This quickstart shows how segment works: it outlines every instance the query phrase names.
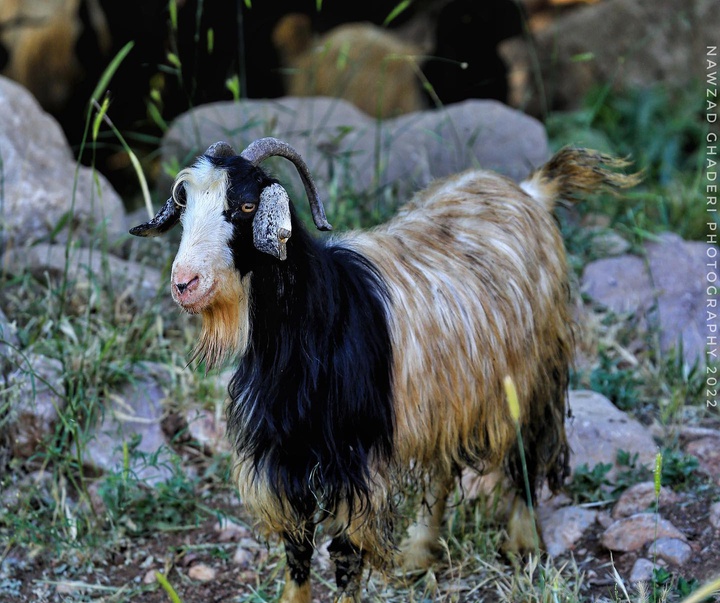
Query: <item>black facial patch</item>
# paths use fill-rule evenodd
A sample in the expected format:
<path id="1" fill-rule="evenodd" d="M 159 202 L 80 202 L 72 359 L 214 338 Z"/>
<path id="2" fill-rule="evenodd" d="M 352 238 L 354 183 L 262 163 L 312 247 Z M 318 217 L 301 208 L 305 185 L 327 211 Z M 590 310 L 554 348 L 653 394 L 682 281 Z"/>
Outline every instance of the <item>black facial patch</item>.
<path id="1" fill-rule="evenodd" d="M 260 194 L 265 187 L 277 181 L 269 177 L 261 168 L 254 166 L 240 155 L 230 157 L 207 157 L 216 167 L 226 170 L 228 174 L 229 184 L 227 194 L 229 209 L 226 218 L 241 219 L 248 216 L 252 218 L 252 214 L 246 214 L 240 210 L 243 203 L 258 203 Z"/>
<path id="2" fill-rule="evenodd" d="M 257 251 L 253 244 L 252 222 L 256 212 L 243 212 L 242 207 L 244 203 L 258 204 L 262 189 L 278 181 L 269 176 L 260 168 L 253 165 L 241 156 L 223 157 L 208 157 L 208 160 L 217 167 L 227 171 L 229 183 L 227 193 L 228 209 L 223 214 L 224 218 L 234 226 L 234 234 L 230 243 L 232 248 L 235 267 L 242 276 L 248 273 L 256 261 L 261 261 L 264 254 Z"/>

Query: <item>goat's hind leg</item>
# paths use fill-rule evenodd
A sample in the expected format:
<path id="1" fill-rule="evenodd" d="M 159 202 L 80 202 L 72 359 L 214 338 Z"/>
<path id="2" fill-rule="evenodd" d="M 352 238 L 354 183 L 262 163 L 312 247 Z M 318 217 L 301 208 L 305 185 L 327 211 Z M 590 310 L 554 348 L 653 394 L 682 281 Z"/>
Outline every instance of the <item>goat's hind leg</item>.
<path id="1" fill-rule="evenodd" d="M 454 479 L 452 475 L 440 474 L 432 477 L 430 483 L 420 507 L 415 523 L 408 530 L 408 535 L 401 544 L 401 565 L 404 571 L 409 572 L 427 570 L 439 557 L 441 552 L 440 539 L 440 533 L 447 502 L 447 498 L 454 486 Z"/>
<path id="2" fill-rule="evenodd" d="M 328 547 L 328 551 L 335 566 L 335 574 L 338 591 L 337 603 L 359 603 L 361 599 L 361 582 L 364 564 L 363 553 L 346 535 L 343 534 L 334 538 Z"/>
<path id="3" fill-rule="evenodd" d="M 300 534 L 284 534 L 283 538 L 285 546 L 287 565 L 285 576 L 285 584 L 280 603 L 311 603 L 310 573 L 312 556 L 314 551 L 313 538 L 314 527 L 308 523 Z"/>

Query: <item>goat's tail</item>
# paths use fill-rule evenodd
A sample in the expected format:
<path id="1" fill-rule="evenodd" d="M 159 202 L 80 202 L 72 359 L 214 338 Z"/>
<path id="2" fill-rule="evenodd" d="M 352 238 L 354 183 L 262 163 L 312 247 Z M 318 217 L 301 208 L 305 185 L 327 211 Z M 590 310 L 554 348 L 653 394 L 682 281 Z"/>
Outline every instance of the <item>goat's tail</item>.
<path id="1" fill-rule="evenodd" d="M 558 199 L 575 199 L 580 196 L 603 190 L 613 190 L 635 186 L 642 180 L 642 173 L 625 174 L 616 170 L 629 166 L 632 162 L 588 149 L 565 147 L 559 151 L 546 163 L 520 184 L 523 190 L 551 211 Z"/>

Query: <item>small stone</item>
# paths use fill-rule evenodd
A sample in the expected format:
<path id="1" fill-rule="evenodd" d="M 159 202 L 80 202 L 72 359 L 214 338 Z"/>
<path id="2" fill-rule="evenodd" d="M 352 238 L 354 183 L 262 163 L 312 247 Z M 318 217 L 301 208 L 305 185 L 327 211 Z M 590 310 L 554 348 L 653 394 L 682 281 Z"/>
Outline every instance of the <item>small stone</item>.
<path id="1" fill-rule="evenodd" d="M 253 561 L 254 557 L 252 552 L 242 546 L 238 546 L 234 554 L 233 559 L 233 563 L 243 569 L 250 567 L 250 566 Z"/>
<path id="2" fill-rule="evenodd" d="M 240 541 L 241 539 L 248 538 L 251 536 L 250 530 L 244 526 L 228 518 L 223 518 L 215 524 L 213 528 L 218 533 L 217 540 L 223 542 Z"/>
<path id="3" fill-rule="evenodd" d="M 59 582 L 56 586 L 56 593 L 61 594 L 66 594 L 68 595 L 75 594 L 83 590 L 83 584 L 79 582 L 75 581 L 65 581 Z"/>
<path id="4" fill-rule="evenodd" d="M 226 437 L 226 423 L 221 408 L 219 408 L 220 412 L 213 413 L 203 409 L 193 409 L 186 414 L 186 418 L 189 434 L 211 454 L 228 453 L 231 451 L 230 443 Z"/>
<path id="5" fill-rule="evenodd" d="M 217 572 L 215 569 L 205 564 L 200 563 L 193 566 L 188 570 L 188 575 L 191 579 L 196 580 L 203 582 L 208 582 L 215 579 Z"/>
<path id="6" fill-rule="evenodd" d="M 711 525 L 716 529 L 720 529 L 720 502 L 716 502 L 710 507 L 710 511 L 709 520 Z"/>
<path id="7" fill-rule="evenodd" d="M 683 565 L 689 560 L 692 554 L 692 550 L 689 544 L 679 539 L 664 537 L 656 540 L 649 546 L 648 551 L 649 555 L 657 556 L 674 565 Z"/>
<path id="8" fill-rule="evenodd" d="M 613 519 L 619 519 L 647 511 L 655 504 L 656 500 L 655 487 L 654 482 L 649 481 L 636 484 L 625 490 L 613 508 L 612 515 Z M 661 504 L 670 504 L 677 501 L 677 495 L 669 489 L 665 487 L 661 487 L 659 499 Z"/>
<path id="9" fill-rule="evenodd" d="M 705 437 L 690 442 L 686 447 L 686 453 L 697 457 L 701 469 L 712 479 L 718 484 L 720 484 L 720 438 L 714 437 Z"/>
<path id="10" fill-rule="evenodd" d="M 546 550 L 549 555 L 555 557 L 572 550 L 588 528 L 595 522 L 598 512 L 574 506 L 561 508 L 549 514 L 539 513 L 539 519 Z"/>
<path id="11" fill-rule="evenodd" d="M 638 550 L 646 544 L 653 541 L 657 538 L 667 537 L 685 540 L 684 536 L 673 524 L 656 514 L 640 513 L 614 522 L 603 534 L 601 538 L 602 544 L 611 551 L 620 551 L 625 552 Z"/>
<path id="12" fill-rule="evenodd" d="M 638 558 L 634 564 L 629 577 L 629 582 L 634 585 L 640 582 L 647 582 L 653 579 L 653 575 L 654 565 L 652 561 L 644 558 Z"/>
<path id="13" fill-rule="evenodd" d="M 149 570 L 144 576 L 142 580 L 143 584 L 152 584 L 156 582 L 157 581 L 156 574 L 155 576 L 156 572 L 155 570 Z"/>

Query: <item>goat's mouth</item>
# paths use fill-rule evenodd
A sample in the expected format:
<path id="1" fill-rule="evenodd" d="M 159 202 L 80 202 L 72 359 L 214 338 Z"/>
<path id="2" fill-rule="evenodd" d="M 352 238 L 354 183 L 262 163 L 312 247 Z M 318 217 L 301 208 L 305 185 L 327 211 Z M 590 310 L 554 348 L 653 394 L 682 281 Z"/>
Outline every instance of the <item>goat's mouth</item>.
<path id="1" fill-rule="evenodd" d="M 183 310 L 189 314 L 197 314 L 201 313 L 211 305 L 216 295 L 217 282 L 213 281 L 208 288 L 199 287 L 195 290 L 179 290 L 176 285 L 172 285 L 172 295 L 174 300 Z"/>

